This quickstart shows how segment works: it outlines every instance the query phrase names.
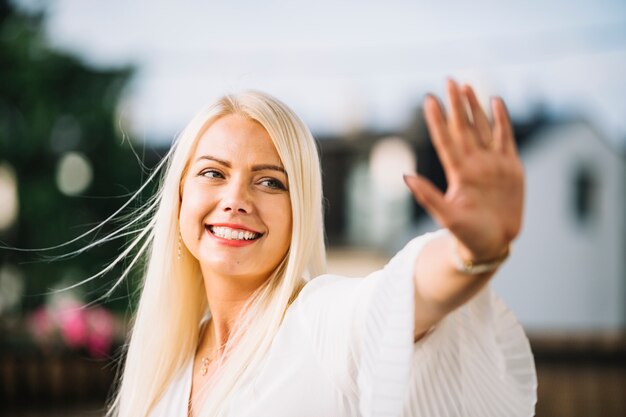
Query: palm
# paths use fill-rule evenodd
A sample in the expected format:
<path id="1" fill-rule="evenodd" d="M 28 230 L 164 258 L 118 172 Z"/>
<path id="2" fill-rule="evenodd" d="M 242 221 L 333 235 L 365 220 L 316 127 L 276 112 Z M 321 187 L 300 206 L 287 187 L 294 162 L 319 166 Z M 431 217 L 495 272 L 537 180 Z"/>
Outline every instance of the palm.
<path id="1" fill-rule="evenodd" d="M 509 118 L 501 100 L 493 100 L 494 123 L 490 123 L 479 105 L 471 88 L 466 86 L 460 91 L 454 82 L 448 81 L 448 95 L 450 103 L 450 115 L 446 118 L 440 105 L 433 96 L 426 97 L 425 115 L 434 145 L 441 160 L 448 183 L 448 188 L 444 194 L 423 177 L 407 178 L 407 182 L 418 202 L 443 226 L 450 230 L 473 257 L 485 259 L 499 253 L 520 232 L 523 204 L 523 169 L 516 150 Z M 466 100 L 470 110 L 466 110 L 464 100 Z"/>

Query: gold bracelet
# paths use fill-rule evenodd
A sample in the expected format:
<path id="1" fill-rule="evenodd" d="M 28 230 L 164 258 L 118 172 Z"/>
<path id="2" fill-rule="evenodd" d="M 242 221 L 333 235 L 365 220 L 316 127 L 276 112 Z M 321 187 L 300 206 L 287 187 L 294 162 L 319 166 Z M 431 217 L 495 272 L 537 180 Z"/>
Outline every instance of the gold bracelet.
<path id="1" fill-rule="evenodd" d="M 509 257 L 510 253 L 511 245 L 509 244 L 504 254 L 494 259 L 484 261 L 464 260 L 460 257 L 458 245 L 459 245 L 458 239 L 454 238 L 455 243 L 452 252 L 453 260 L 456 270 L 464 274 L 473 275 L 494 271 Z"/>

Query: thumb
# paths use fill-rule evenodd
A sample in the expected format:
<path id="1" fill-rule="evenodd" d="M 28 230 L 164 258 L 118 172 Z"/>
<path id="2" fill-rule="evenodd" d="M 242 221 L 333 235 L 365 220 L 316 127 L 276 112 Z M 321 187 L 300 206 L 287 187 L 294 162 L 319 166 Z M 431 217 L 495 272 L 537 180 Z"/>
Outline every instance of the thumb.
<path id="1" fill-rule="evenodd" d="M 439 223 L 444 226 L 448 217 L 449 207 L 444 198 L 444 194 L 430 181 L 422 175 L 416 174 L 404 174 L 403 179 L 419 204 Z"/>

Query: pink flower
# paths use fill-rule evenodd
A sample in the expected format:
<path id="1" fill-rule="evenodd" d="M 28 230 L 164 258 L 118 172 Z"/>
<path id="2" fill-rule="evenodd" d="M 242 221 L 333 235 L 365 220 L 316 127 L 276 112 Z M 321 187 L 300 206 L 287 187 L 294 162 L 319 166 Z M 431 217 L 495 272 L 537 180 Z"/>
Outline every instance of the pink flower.
<path id="1" fill-rule="evenodd" d="M 45 349 L 57 344 L 60 340 L 71 349 L 86 348 L 91 357 L 106 357 L 110 351 L 115 333 L 116 321 L 113 315 L 107 309 L 100 307 L 88 308 L 80 300 L 70 297 L 59 297 L 47 305 L 41 306 L 30 314 L 27 319 L 27 328 L 37 342 Z"/>
<path id="2" fill-rule="evenodd" d="M 27 325 L 30 332 L 37 341 L 41 343 L 52 337 L 54 332 L 55 328 L 52 318 L 50 316 L 49 312 L 45 306 L 41 306 L 35 310 L 28 316 Z"/>
<path id="3" fill-rule="evenodd" d="M 113 337 L 115 321 L 113 315 L 103 308 L 99 307 L 89 311 L 87 317 L 87 321 L 89 329 L 89 333 L 87 343 L 87 348 L 91 356 L 96 357 L 103 357 L 107 355 L 110 349 Z"/>
<path id="4" fill-rule="evenodd" d="M 85 311 L 81 305 L 77 303 L 67 303 L 61 307 L 57 313 L 57 317 L 60 328 L 61 334 L 65 342 L 69 347 L 74 348 L 80 347 L 85 345 L 88 335 L 88 331 Z"/>

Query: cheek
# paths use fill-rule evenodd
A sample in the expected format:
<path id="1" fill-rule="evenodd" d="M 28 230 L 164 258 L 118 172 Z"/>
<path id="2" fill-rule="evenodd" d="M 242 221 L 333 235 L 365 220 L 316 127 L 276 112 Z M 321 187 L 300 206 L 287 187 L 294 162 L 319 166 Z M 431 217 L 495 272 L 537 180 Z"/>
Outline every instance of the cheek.
<path id="1" fill-rule="evenodd" d="M 189 213 L 197 212 L 201 210 L 207 206 L 210 202 L 210 195 L 207 194 L 206 189 L 199 185 L 191 182 L 185 186 L 184 191 L 182 195 L 181 202 L 181 213 L 183 210 Z"/>
<path id="2" fill-rule="evenodd" d="M 200 232 L 198 230 L 207 211 L 208 206 L 208 202 L 198 190 L 195 190 L 193 186 L 186 186 L 182 199 L 179 211 L 179 221 L 181 232 L 184 240 L 190 239 L 197 235 Z"/>
<path id="3" fill-rule="evenodd" d="M 282 209 L 276 211 L 281 214 L 279 214 L 277 220 L 279 223 L 281 230 L 282 239 L 283 239 L 282 245 L 286 250 L 290 246 L 292 235 L 292 215 L 291 206 L 289 200 L 281 205 Z"/>

